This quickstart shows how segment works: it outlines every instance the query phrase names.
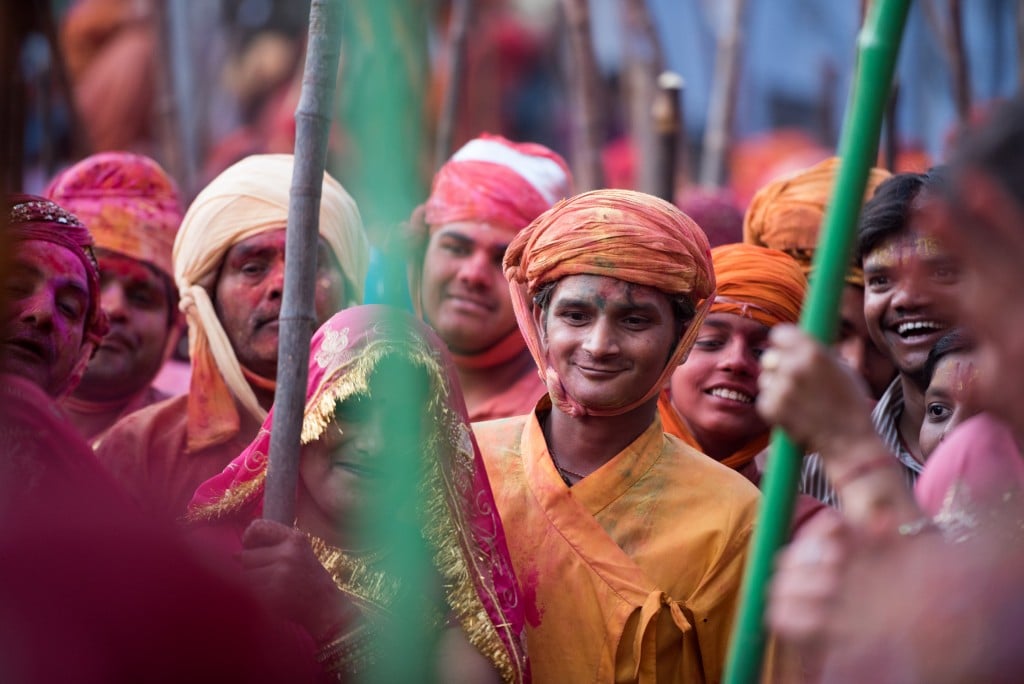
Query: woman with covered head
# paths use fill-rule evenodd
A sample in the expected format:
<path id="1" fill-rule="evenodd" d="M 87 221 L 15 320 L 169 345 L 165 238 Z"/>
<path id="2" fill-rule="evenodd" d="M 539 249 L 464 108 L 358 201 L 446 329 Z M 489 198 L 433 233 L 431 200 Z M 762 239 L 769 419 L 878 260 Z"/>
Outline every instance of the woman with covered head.
<path id="1" fill-rule="evenodd" d="M 602 190 L 585 193 L 554 205 L 511 242 L 504 261 L 517 320 L 549 392 L 529 415 L 474 425 L 494 489 L 516 571 L 532 601 L 527 610 L 527 635 L 533 671 L 539 681 L 719 681 L 745 552 L 758 492 L 746 479 L 664 432 L 656 410 L 660 390 L 690 349 L 713 298 L 716 286 L 706 236 L 692 220 L 664 200 L 633 191 Z"/>
<path id="2" fill-rule="evenodd" d="M 148 512 L 165 517 L 180 517 L 197 485 L 219 471 L 247 445 L 266 416 L 274 397 L 285 260 L 285 238 L 294 157 L 290 155 L 259 155 L 246 158 L 225 171 L 200 192 L 187 211 L 174 242 L 173 267 L 182 310 L 187 318 L 192 375 L 189 393 L 142 409 L 114 425 L 96 449 L 99 457 Z M 320 324 L 341 308 L 361 302 L 368 260 L 368 244 L 356 204 L 336 180 L 324 173 L 318 225 L 319 236 L 314 309 Z"/>
<path id="3" fill-rule="evenodd" d="M 375 632 L 381 612 L 420 599 L 403 594 L 401 579 L 388 575 L 380 561 L 395 550 L 383 548 L 359 527 L 370 523 L 372 503 L 398 487 L 395 470 L 404 468 L 402 454 L 417 471 L 415 491 L 408 491 L 410 504 L 391 514 L 422 519 L 424 536 L 432 549 L 442 601 L 435 626 L 448 629 L 438 658 L 443 678 L 457 671 L 469 681 L 528 681 L 523 630 L 523 605 L 483 464 L 470 428 L 451 359 L 435 334 L 407 314 L 380 306 L 359 306 L 334 315 L 312 338 L 304 415 L 294 529 L 261 519 L 273 411 L 250 446 L 221 473 L 200 486 L 190 505 L 190 519 L 203 525 L 198 536 L 238 556 L 241 567 L 259 594 L 293 624 L 289 629 L 329 673 L 345 677 L 390 654 L 378 653 Z M 416 416 L 420 430 L 400 430 L 395 424 L 401 416 Z M 391 383 L 400 378 L 401 393 Z"/>

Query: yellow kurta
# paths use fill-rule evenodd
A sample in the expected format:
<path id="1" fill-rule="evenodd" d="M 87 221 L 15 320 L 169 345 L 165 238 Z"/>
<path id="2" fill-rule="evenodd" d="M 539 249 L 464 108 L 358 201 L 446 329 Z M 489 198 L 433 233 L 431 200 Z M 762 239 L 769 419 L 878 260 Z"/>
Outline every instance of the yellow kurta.
<path id="1" fill-rule="evenodd" d="M 746 479 L 662 431 L 660 419 L 608 463 L 569 489 L 553 465 L 535 412 L 526 416 L 474 424 L 527 608 L 528 650 L 535 682 L 716 682 L 721 678 L 747 545 L 755 516 L 758 491 Z"/>

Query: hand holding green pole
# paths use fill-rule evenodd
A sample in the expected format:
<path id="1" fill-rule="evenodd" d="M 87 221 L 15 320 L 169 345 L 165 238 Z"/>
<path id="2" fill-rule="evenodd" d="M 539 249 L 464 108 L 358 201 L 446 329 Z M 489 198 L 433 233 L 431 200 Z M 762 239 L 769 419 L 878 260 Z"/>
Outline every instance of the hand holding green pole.
<path id="1" fill-rule="evenodd" d="M 836 183 L 823 223 L 820 241 L 813 263 L 813 279 L 801 320 L 802 329 L 823 343 L 830 344 L 835 336 L 838 308 L 869 172 L 876 159 L 883 113 L 888 99 L 900 43 L 911 0 L 877 0 L 872 5 L 858 39 L 858 61 L 856 78 L 839 148 L 840 163 Z M 772 574 L 775 554 L 788 537 L 802 456 L 802 452 L 779 428 L 773 432 L 770 456 L 764 480 L 762 509 L 752 542 L 741 593 L 740 611 L 730 645 L 725 676 L 726 684 L 756 683 L 760 677 L 765 645 L 764 611 L 767 587 Z"/>

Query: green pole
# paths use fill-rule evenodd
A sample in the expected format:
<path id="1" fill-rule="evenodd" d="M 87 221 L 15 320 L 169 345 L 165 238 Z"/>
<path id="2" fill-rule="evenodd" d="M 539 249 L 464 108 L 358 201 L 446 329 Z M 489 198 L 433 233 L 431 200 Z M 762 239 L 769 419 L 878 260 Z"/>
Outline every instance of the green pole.
<path id="1" fill-rule="evenodd" d="M 345 0 L 342 36 L 342 72 L 339 89 L 342 130 L 342 155 L 337 165 L 343 184 L 355 197 L 372 242 L 382 248 L 383 271 L 402 281 L 388 284 L 384 303 L 402 307 L 407 299 L 404 263 L 396 233 L 425 195 L 423 106 L 427 64 L 426 35 L 428 3 L 411 0 Z M 389 493 L 370 502 L 362 528 L 374 545 L 390 550 L 381 562 L 384 570 L 402 585 L 399 600 L 380 620 L 377 663 L 357 679 L 361 682 L 431 682 L 434 678 L 436 628 L 431 620 L 440 610 L 432 558 L 422 534 L 422 524 L 415 514 L 422 460 L 419 416 L 393 409 L 390 415 L 391 427 L 403 443 L 388 455 Z M 426 402 L 426 387 L 401 374 L 390 363 L 382 362 L 376 371 L 385 397 L 414 395 Z"/>
<path id="2" fill-rule="evenodd" d="M 876 161 L 882 118 L 886 105 L 910 0 L 876 0 L 872 5 L 858 39 L 858 61 L 856 78 L 839 148 L 840 163 L 836 183 L 824 220 L 820 244 L 813 262 L 813 281 L 801 319 L 802 329 L 823 343 L 831 343 L 835 335 L 838 307 L 869 171 Z M 771 577 L 775 554 L 788 537 L 802 456 L 802 452 L 779 428 L 773 432 L 770 457 L 764 480 L 764 496 L 758 526 L 755 532 L 741 591 L 740 611 L 730 645 L 725 678 L 726 684 L 756 683 L 760 677 L 765 646 L 764 611 L 767 587 Z"/>

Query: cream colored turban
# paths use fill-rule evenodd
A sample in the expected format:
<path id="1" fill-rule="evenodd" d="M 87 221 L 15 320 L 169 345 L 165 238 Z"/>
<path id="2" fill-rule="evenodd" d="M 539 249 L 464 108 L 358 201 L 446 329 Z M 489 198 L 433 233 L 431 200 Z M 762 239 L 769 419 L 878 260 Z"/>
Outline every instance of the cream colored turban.
<path id="1" fill-rule="evenodd" d="M 229 167 L 200 192 L 187 211 L 173 245 L 174 276 L 181 296 L 180 308 L 187 316 L 193 373 L 189 401 L 189 451 L 225 441 L 237 432 L 239 423 L 232 396 L 260 423 L 267 416 L 246 379 L 229 340 L 215 312 L 211 293 L 223 259 L 232 246 L 253 236 L 286 227 L 294 157 L 286 154 L 250 156 Z M 325 173 L 320 208 L 319 231 L 339 263 L 354 301 L 361 304 L 369 256 L 368 243 L 356 204 L 338 182 Z"/>

